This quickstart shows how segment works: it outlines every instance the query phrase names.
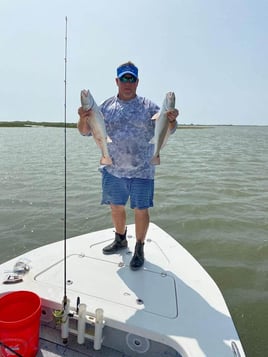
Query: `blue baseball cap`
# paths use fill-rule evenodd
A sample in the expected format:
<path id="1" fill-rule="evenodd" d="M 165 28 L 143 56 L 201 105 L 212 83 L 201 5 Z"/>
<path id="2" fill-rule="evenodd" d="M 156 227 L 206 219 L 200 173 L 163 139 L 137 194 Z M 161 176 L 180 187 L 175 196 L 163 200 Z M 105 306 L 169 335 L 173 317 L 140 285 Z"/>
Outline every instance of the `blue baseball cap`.
<path id="1" fill-rule="evenodd" d="M 129 62 L 124 64 L 123 64 L 117 68 L 117 77 L 120 78 L 126 74 L 129 74 L 135 77 L 136 78 L 138 78 L 138 69 L 133 63 Z"/>

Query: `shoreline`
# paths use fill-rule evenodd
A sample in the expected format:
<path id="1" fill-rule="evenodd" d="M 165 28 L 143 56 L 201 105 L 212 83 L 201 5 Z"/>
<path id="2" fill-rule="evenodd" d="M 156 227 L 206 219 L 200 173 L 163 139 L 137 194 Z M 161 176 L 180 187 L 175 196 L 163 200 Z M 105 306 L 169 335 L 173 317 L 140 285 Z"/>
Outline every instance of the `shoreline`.
<path id="1" fill-rule="evenodd" d="M 0 128 L 3 127 L 47 127 L 65 127 L 65 123 L 55 122 L 42 122 L 22 121 L 14 121 L 10 122 L 6 121 L 0 121 Z M 66 127 L 69 128 L 77 128 L 77 124 L 75 123 L 66 123 Z"/>
<path id="2" fill-rule="evenodd" d="M 0 128 L 3 127 L 10 127 L 10 128 L 14 127 L 18 128 L 19 127 L 57 127 L 61 128 L 65 127 L 65 123 L 61 122 L 43 122 L 23 121 L 0 121 Z M 213 128 L 216 126 L 233 126 L 231 125 L 210 125 L 190 124 L 178 124 L 176 129 L 204 129 Z M 69 128 L 77 128 L 77 123 L 66 123 L 66 127 Z"/>
<path id="3" fill-rule="evenodd" d="M 29 127 L 46 127 L 63 128 L 65 127 L 65 123 L 61 122 L 44 122 L 22 121 L 0 121 L 0 128 L 3 127 L 13 128 L 24 127 L 22 128 Z M 212 129 L 216 127 L 233 127 L 248 126 L 253 127 L 260 126 L 262 127 L 267 125 L 244 125 L 222 124 L 209 125 L 203 124 L 178 124 L 176 129 Z M 66 123 L 66 128 L 77 128 L 77 123 Z"/>

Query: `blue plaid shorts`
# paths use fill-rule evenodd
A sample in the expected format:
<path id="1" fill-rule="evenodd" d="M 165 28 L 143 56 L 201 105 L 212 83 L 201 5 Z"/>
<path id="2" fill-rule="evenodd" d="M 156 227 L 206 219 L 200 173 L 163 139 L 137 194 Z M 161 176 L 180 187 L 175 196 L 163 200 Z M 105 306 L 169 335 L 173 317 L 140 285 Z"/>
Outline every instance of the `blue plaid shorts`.
<path id="1" fill-rule="evenodd" d="M 154 179 L 127 178 L 119 178 L 110 174 L 104 169 L 102 172 L 102 199 L 101 204 L 125 205 L 130 197 L 130 207 L 133 209 L 145 209 L 153 206 L 154 186 Z"/>

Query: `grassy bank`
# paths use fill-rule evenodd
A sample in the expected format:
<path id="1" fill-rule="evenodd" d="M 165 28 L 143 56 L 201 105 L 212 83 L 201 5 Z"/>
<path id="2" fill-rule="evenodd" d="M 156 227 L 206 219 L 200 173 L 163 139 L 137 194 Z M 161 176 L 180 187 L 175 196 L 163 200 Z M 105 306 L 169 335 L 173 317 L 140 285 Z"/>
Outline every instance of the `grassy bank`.
<path id="1" fill-rule="evenodd" d="M 0 121 L 0 127 L 64 127 L 65 124 L 60 122 L 43 122 L 23 121 L 14 121 L 10 122 L 6 121 Z M 180 129 L 202 129 L 213 128 L 213 126 L 201 125 L 196 125 L 190 124 L 192 125 L 183 124 L 179 124 L 177 128 Z M 68 128 L 77 128 L 77 123 L 67 123 L 66 126 Z"/>
<path id="2" fill-rule="evenodd" d="M 64 127 L 65 125 L 64 123 L 56 122 L 41 122 L 23 121 L 15 121 L 11 122 L 4 121 L 0 122 L 0 127 L 41 127 L 39 126 L 46 127 Z M 76 128 L 78 124 L 74 123 L 68 123 L 67 122 L 66 127 L 71 128 Z"/>

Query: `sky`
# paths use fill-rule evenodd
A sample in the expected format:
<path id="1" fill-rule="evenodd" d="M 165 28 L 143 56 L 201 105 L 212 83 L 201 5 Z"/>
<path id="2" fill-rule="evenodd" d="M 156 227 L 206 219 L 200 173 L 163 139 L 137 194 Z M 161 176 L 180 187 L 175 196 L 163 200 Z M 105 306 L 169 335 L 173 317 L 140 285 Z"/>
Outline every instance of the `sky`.
<path id="1" fill-rule="evenodd" d="M 117 66 L 130 60 L 138 66 L 140 79 L 137 93 L 150 99 L 161 106 L 167 91 L 174 91 L 176 96 L 176 107 L 180 110 L 179 122 L 183 124 L 228 125 L 268 125 L 268 0 L 79 0 L 0 0 L 0 121 L 38 121 L 59 122 L 64 121 L 64 101 L 65 17 L 67 17 L 67 87 L 66 114 L 67 122 L 76 122 L 78 118 L 77 110 L 80 105 L 80 90 L 89 88 L 98 104 L 107 98 L 117 94 L 115 79 Z"/>

